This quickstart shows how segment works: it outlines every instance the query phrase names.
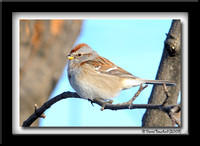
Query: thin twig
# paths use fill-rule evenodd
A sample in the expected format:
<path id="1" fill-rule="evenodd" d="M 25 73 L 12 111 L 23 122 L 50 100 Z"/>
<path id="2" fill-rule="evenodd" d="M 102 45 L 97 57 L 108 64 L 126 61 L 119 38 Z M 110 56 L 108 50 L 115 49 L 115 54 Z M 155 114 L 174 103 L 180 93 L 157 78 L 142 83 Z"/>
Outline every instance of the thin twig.
<path id="1" fill-rule="evenodd" d="M 38 105 L 36 103 L 34 106 L 35 110 L 35 114 L 37 109 L 38 109 Z M 46 117 L 43 112 L 39 117 L 44 118 Z"/>
<path id="2" fill-rule="evenodd" d="M 166 105 L 169 99 L 169 94 L 165 84 L 163 84 L 163 88 L 165 92 L 166 97 L 163 103 L 162 104 L 163 106 L 167 106 Z"/>
<path id="3" fill-rule="evenodd" d="M 169 109 L 165 108 L 169 99 L 169 97 L 170 97 L 167 89 L 165 84 L 163 84 L 163 88 L 165 92 L 166 97 L 163 103 L 162 104 L 163 111 L 165 111 L 171 120 L 172 121 L 172 125 L 173 125 L 177 124 L 180 128 L 181 124 L 180 119 L 177 118 L 174 114 L 179 112 L 181 109 L 181 105 L 180 104 L 175 106 L 175 107 Z"/>
<path id="4" fill-rule="evenodd" d="M 147 85 L 146 84 L 143 88 L 143 84 L 141 84 L 139 89 L 135 94 L 132 99 L 127 102 L 127 104 L 132 104 L 133 101 L 138 97 L 141 92 L 142 91 L 147 87 L 149 86 Z"/>

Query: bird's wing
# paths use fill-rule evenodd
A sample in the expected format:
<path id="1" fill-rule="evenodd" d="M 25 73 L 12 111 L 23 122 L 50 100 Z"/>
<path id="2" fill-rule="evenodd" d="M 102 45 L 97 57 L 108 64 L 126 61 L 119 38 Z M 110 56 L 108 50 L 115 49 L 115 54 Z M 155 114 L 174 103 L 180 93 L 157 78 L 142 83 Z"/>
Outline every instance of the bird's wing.
<path id="1" fill-rule="evenodd" d="M 136 78 L 137 78 L 137 77 L 126 71 L 120 67 L 116 65 L 107 59 L 103 57 L 99 57 L 94 60 L 89 60 L 85 62 L 84 63 L 88 64 L 93 65 L 95 70 L 100 73 L 110 75 L 112 75 L 120 77 Z"/>

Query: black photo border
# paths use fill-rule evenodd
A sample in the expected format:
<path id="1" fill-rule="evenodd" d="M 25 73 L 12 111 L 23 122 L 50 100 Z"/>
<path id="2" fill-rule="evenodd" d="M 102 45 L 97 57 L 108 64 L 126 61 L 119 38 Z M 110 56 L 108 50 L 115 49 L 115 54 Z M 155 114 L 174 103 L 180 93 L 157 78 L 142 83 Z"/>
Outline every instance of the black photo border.
<path id="1" fill-rule="evenodd" d="M 81 2 L 77 3 L 78 2 L 63 2 L 65 3 L 60 2 L 56 3 L 52 2 L 47 3 L 41 2 L 1 2 L 2 8 L 2 133 L 3 139 L 9 139 L 8 138 L 15 139 L 20 137 L 13 136 L 12 131 L 12 71 L 12 13 L 15 12 L 159 12 L 188 12 L 189 16 L 189 48 L 192 48 L 191 46 L 195 45 L 195 35 L 197 35 L 195 29 L 198 22 L 197 21 L 198 11 L 199 7 L 199 3 L 194 2 L 194 3 L 187 2 L 181 3 L 176 2 L 170 3 L 149 3 L 127 2 L 123 3 L 119 2 L 115 3 L 105 2 L 96 2 L 92 3 L 84 2 L 86 3 Z M 191 129 L 190 122 L 190 113 L 189 116 L 189 130 Z M 189 99 L 189 112 L 190 110 L 190 97 Z M 7 142 L 13 142 L 11 139 Z M 188 88 L 188 93 L 190 91 Z M 190 49 L 189 50 L 189 55 L 190 53 Z"/>

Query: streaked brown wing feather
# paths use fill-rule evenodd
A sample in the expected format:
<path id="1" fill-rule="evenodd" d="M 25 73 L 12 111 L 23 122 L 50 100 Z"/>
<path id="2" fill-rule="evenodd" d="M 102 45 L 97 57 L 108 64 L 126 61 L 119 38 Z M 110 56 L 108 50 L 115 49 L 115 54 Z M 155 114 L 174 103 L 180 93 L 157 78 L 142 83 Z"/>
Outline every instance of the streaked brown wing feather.
<path id="1" fill-rule="evenodd" d="M 134 76 L 130 73 L 121 68 L 113 63 L 107 59 L 103 57 L 99 57 L 94 60 L 89 60 L 83 63 L 86 64 L 84 63 L 88 64 L 93 65 L 97 71 L 103 74 L 112 75 L 118 76 L 119 77 L 123 77 L 136 78 L 138 77 Z M 112 70 L 108 70 L 111 68 L 116 68 Z"/>

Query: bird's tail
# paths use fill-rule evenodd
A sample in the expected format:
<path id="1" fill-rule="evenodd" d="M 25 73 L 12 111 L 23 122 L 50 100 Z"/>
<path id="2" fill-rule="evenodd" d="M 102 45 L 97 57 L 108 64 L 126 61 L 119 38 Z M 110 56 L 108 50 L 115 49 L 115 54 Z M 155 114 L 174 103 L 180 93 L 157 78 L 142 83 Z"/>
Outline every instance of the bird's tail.
<path id="1" fill-rule="evenodd" d="M 149 80 L 143 79 L 144 83 L 146 84 L 150 84 L 161 85 L 165 84 L 167 86 L 174 86 L 177 84 L 175 83 L 170 81 L 164 80 Z"/>

